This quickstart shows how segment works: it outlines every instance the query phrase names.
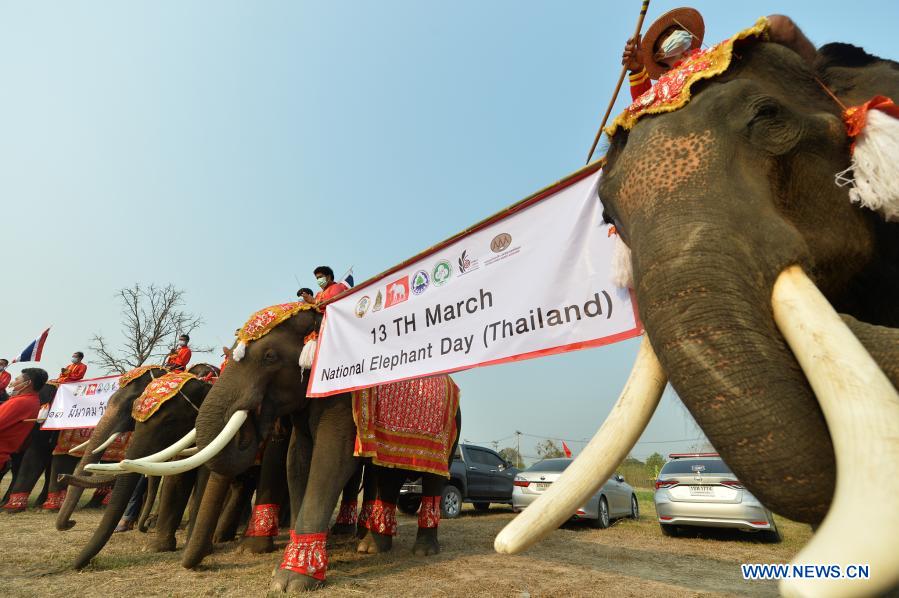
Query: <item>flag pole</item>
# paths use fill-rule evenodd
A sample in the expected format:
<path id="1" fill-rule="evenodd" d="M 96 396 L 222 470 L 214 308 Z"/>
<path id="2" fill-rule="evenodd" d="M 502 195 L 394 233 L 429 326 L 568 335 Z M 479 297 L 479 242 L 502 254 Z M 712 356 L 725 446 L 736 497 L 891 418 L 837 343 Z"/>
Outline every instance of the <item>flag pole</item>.
<path id="1" fill-rule="evenodd" d="M 587 157 L 586 164 L 589 164 L 603 130 L 613 108 L 628 68 L 623 64 L 614 92 L 606 110 Z M 640 33 L 649 4 L 649 0 L 643 0 L 638 20 L 633 37 L 636 38 Z"/>

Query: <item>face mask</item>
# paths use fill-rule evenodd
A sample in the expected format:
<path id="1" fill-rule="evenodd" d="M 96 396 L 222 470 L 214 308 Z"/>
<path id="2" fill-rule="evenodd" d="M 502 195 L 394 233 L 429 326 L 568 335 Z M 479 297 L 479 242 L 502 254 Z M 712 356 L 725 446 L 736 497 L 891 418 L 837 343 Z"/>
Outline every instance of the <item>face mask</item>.
<path id="1" fill-rule="evenodd" d="M 187 342 L 183 340 L 179 340 L 177 344 L 178 344 L 179 347 L 183 347 L 187 345 Z"/>
<path id="2" fill-rule="evenodd" d="M 326 285 L 327 283 L 326 278 L 322 277 L 319 277 L 315 279 L 319 287 L 323 289 Z"/>
<path id="3" fill-rule="evenodd" d="M 75 364 L 79 362 L 79 358 L 75 357 L 72 357 L 71 359 L 71 363 Z"/>
<path id="4" fill-rule="evenodd" d="M 689 50 L 692 44 L 692 37 L 689 32 L 682 30 L 676 30 L 665 39 L 660 46 L 658 57 L 662 59 L 672 58 L 680 55 Z"/>

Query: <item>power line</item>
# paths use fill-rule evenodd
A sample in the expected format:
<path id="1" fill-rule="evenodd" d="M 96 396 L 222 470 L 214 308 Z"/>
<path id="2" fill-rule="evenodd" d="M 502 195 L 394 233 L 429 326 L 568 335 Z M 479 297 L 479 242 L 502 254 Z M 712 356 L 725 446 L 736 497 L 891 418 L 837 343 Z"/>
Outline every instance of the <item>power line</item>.
<path id="1" fill-rule="evenodd" d="M 539 435 L 516 431 L 516 432 L 494 440 L 482 441 L 471 441 L 465 438 L 465 442 L 473 444 L 484 445 L 499 443 L 517 436 L 519 448 L 520 446 L 520 436 L 523 436 L 536 439 L 546 439 L 564 441 L 568 443 L 572 443 L 587 444 L 591 439 L 579 439 L 563 438 L 556 436 Z M 693 438 L 689 438 L 651 441 L 638 441 L 634 446 L 641 445 L 668 444 L 674 443 L 695 442 L 705 440 L 704 436 Z M 518 451 L 520 454 L 520 447 Z"/>

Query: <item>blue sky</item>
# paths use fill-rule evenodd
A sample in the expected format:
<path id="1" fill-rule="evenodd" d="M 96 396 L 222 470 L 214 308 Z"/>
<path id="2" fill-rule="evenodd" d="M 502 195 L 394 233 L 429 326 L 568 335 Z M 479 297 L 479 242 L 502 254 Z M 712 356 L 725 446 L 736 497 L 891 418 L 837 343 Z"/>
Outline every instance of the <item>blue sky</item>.
<path id="1" fill-rule="evenodd" d="M 206 324 L 193 337 L 198 344 L 220 345 L 255 309 L 294 298 L 296 274 L 305 286 L 313 286 L 312 267 L 330 263 L 338 273 L 353 263 L 358 280 L 375 274 L 580 167 L 619 73 L 621 48 L 634 27 L 640 2 L 383 1 L 349 2 L 0 2 L 0 192 L 2 211 L 3 292 L 0 296 L 0 355 L 11 356 L 48 325 L 53 325 L 42 364 L 53 373 L 97 331 L 115 338 L 120 325 L 115 290 L 138 282 L 172 283 L 187 291 L 187 309 L 203 314 Z M 625 380 L 639 340 L 608 347 L 456 374 L 463 393 L 463 438 L 480 442 L 503 439 L 517 430 L 536 436 L 587 440 L 606 416 Z M 856 1 L 847 15 L 844 2 L 757 2 L 747 3 L 696 2 L 706 19 L 706 42 L 714 42 L 752 24 L 761 15 L 779 12 L 791 15 L 814 42 L 849 41 L 882 56 L 898 58 L 899 3 Z M 634 454 L 688 449 L 700 433 L 670 389 Z M 678 3 L 652 2 L 646 24 Z M 520 445 L 527 456 L 537 439 L 525 435 Z"/>

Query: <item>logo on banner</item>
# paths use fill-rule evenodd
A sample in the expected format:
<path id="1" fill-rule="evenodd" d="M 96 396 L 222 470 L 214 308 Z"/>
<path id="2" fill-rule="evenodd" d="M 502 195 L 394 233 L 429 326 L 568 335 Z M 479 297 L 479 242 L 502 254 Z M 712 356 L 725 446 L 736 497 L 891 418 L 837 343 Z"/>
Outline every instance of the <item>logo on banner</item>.
<path id="1" fill-rule="evenodd" d="M 432 279 L 435 286 L 441 286 L 447 282 L 451 278 L 452 272 L 452 268 L 449 262 L 445 260 L 440 260 L 434 267 L 432 271 Z"/>
<path id="2" fill-rule="evenodd" d="M 371 300 L 369 296 L 365 295 L 359 299 L 355 307 L 355 315 L 361 319 L 367 312 L 371 304 Z"/>
<path id="3" fill-rule="evenodd" d="M 385 304 L 385 309 L 407 300 L 409 293 L 409 283 L 408 276 L 405 276 L 387 285 L 387 296 Z"/>
<path id="4" fill-rule="evenodd" d="M 416 295 L 422 294 L 428 287 L 430 283 L 430 279 L 428 273 L 423 270 L 419 270 L 412 276 L 412 292 Z"/>
<path id="5" fill-rule="evenodd" d="M 372 308 L 372 312 L 376 312 L 381 310 L 383 306 L 383 296 L 381 290 L 379 289 L 375 298 L 373 307 Z"/>
<path id="6" fill-rule="evenodd" d="M 478 269 L 478 259 L 469 257 L 466 250 L 464 250 L 458 260 L 458 263 L 460 275 L 463 275 Z"/>
<path id="7" fill-rule="evenodd" d="M 491 250 L 495 253 L 500 253 L 506 249 L 511 245 L 512 239 L 511 235 L 507 233 L 502 233 L 493 238 L 490 244 Z"/>

